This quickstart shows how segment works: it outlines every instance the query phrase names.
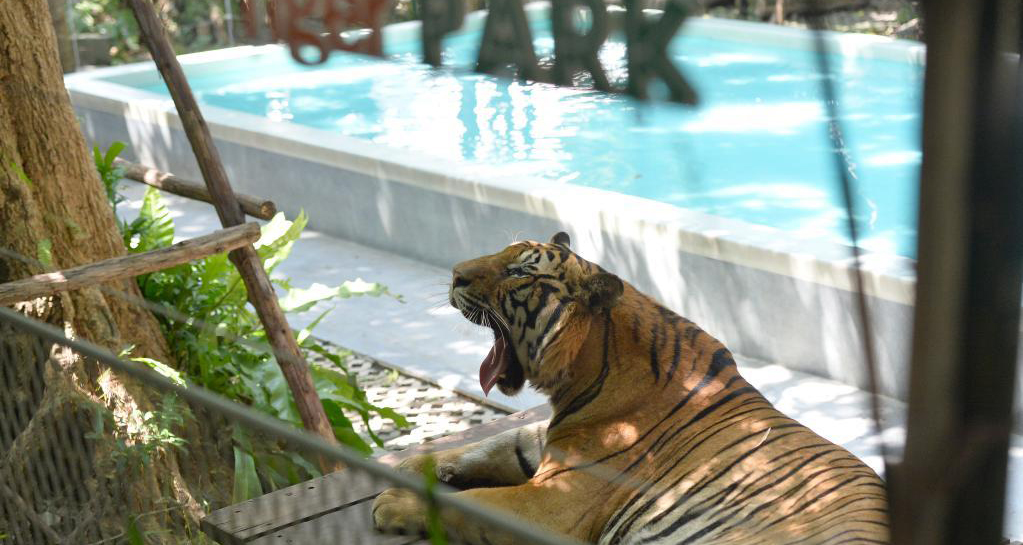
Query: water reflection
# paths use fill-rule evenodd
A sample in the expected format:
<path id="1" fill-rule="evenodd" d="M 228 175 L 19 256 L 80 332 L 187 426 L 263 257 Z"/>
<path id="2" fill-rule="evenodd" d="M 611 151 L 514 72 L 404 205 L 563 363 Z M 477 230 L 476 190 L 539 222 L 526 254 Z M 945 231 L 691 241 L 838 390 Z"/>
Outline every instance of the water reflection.
<path id="1" fill-rule="evenodd" d="M 284 52 L 235 62 L 224 70 L 195 77 L 192 82 L 203 102 L 320 128 L 445 160 L 471 163 L 483 174 L 530 176 L 597 187 L 664 201 L 710 213 L 844 241 L 841 204 L 812 54 L 805 51 L 686 36 L 672 43 L 671 52 L 703 98 L 699 110 L 668 104 L 641 104 L 626 97 L 430 68 L 413 62 L 418 56 L 414 45 L 391 44 L 393 57 L 411 61 L 405 64 L 337 53 L 323 66 L 311 68 L 292 63 Z M 921 69 L 907 64 L 833 58 L 848 151 L 856 168 L 863 234 L 871 248 L 911 255 L 915 244 L 915 182 L 920 164 L 919 127 Z M 461 35 L 447 40 L 444 58 L 448 64 L 469 67 L 475 58 L 479 35 Z M 611 81 L 625 81 L 624 44 L 611 40 L 599 54 Z M 540 29 L 536 32 L 539 56 L 548 62 L 553 40 Z"/>

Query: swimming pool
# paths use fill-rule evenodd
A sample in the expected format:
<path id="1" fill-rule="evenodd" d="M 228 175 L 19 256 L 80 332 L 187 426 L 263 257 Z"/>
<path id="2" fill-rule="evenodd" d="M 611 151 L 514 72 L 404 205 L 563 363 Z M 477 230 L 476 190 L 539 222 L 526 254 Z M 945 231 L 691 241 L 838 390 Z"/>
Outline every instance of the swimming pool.
<path id="1" fill-rule="evenodd" d="M 840 217 L 812 66 L 812 42 L 807 31 L 736 21 L 693 19 L 683 27 L 681 64 L 702 94 L 703 104 L 697 111 L 667 104 L 640 104 L 626 97 L 503 81 L 457 69 L 436 72 L 416 64 L 416 22 L 384 28 L 389 54 L 407 64 L 340 55 L 316 70 L 294 64 L 278 46 L 241 47 L 179 57 L 190 81 L 197 86 L 211 132 L 235 190 L 270 199 L 289 215 L 305 209 L 315 231 L 442 267 L 497 250 L 515 239 L 544 240 L 561 229 L 570 233 L 574 248 L 714 334 L 737 353 L 865 387 L 848 249 L 838 224 Z M 924 51 L 922 45 L 869 36 L 828 33 L 825 38 L 844 74 L 842 106 L 862 192 L 859 198 L 873 252 L 865 256 L 864 269 L 884 392 L 905 395 L 916 265 L 911 258 L 913 185 L 918 157 L 913 144 L 918 100 L 898 78 L 918 78 Z M 151 62 L 70 74 L 64 79 L 87 139 L 103 146 L 114 140 L 129 141 L 128 157 L 195 180 L 201 177 L 176 113 Z M 448 42 L 451 65 L 470 63 L 482 16 L 467 17 L 466 32 Z M 622 69 L 612 42 L 604 53 L 607 70 L 620 76 Z M 732 49 L 696 57 L 698 46 L 721 41 Z M 548 7 L 537 2 L 526 9 L 542 23 Z M 870 84 L 878 90 L 857 95 L 849 88 Z"/>
<path id="2" fill-rule="evenodd" d="M 812 50 L 784 44 L 753 44 L 739 36 L 692 34 L 684 26 L 669 52 L 701 95 L 700 107 L 642 103 L 631 98 L 504 79 L 471 73 L 481 33 L 478 29 L 460 33 L 445 41 L 444 58 L 450 70 L 435 70 L 419 63 L 419 41 L 408 35 L 385 40 L 389 61 L 337 52 L 323 66 L 307 67 L 295 63 L 285 49 L 274 49 L 189 78 L 201 103 L 333 132 L 401 150 L 410 150 L 444 161 L 468 163 L 483 175 L 520 176 L 606 189 L 808 236 L 846 242 L 844 219 L 819 92 L 819 75 Z M 871 251 L 914 257 L 916 237 L 916 187 L 920 161 L 920 123 L 923 68 L 919 63 L 835 54 L 831 58 L 848 149 L 854 169 L 863 246 Z M 623 37 L 612 35 L 600 54 L 611 80 L 625 81 Z M 534 17 L 534 39 L 542 63 L 549 60 L 554 48 L 546 18 Z M 162 83 L 138 86 L 154 93 L 167 94 Z"/>

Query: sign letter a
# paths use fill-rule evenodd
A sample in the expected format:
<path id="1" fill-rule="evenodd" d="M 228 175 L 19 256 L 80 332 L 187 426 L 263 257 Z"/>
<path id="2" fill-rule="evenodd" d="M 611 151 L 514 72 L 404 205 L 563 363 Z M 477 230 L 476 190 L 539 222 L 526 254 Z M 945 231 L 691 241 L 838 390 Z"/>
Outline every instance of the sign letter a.
<path id="1" fill-rule="evenodd" d="M 519 77 L 523 79 L 540 80 L 541 76 L 532 42 L 532 37 L 521 0 L 491 0 L 477 61 L 476 71 L 485 73 L 498 74 L 510 65 L 517 67 Z"/>

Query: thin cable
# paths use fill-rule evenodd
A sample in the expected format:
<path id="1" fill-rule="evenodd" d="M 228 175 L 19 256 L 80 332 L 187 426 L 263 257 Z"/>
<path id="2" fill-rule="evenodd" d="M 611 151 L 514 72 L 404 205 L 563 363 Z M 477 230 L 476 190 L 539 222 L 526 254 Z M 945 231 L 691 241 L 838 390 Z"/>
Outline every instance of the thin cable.
<path id="1" fill-rule="evenodd" d="M 295 448 L 343 463 L 357 470 L 388 481 L 400 487 L 411 489 L 424 498 L 428 493 L 424 480 L 411 475 L 397 472 L 393 468 L 372 460 L 363 458 L 360 454 L 348 448 L 328 443 L 321 438 L 208 391 L 202 387 L 188 384 L 182 386 L 141 364 L 120 359 L 106 349 L 87 341 L 67 338 L 59 329 L 4 307 L 0 307 L 0 320 L 38 337 L 66 347 L 160 391 L 172 392 L 189 402 L 218 413 L 237 423 L 283 440 Z M 434 499 L 441 505 L 453 508 L 532 543 L 547 545 L 582 545 L 579 541 L 563 536 L 552 535 L 549 531 L 453 494 L 437 494 Z M 450 492 L 454 490 L 447 486 L 436 485 L 441 491 Z"/>
<path id="2" fill-rule="evenodd" d="M 837 98 L 832 79 L 830 64 L 824 33 L 822 12 L 816 11 L 808 15 L 812 32 L 821 88 L 828 124 L 829 136 L 832 142 L 835 171 L 840 184 L 846 216 L 846 226 L 849 234 L 858 318 L 862 329 L 861 338 L 870 396 L 870 409 L 886 476 L 889 476 L 889 458 L 884 438 L 879 396 L 879 382 L 874 345 L 872 323 L 865 291 L 865 282 L 861 264 L 861 256 L 856 219 L 856 210 L 850 174 L 852 166 L 844 140 L 837 104 Z"/>

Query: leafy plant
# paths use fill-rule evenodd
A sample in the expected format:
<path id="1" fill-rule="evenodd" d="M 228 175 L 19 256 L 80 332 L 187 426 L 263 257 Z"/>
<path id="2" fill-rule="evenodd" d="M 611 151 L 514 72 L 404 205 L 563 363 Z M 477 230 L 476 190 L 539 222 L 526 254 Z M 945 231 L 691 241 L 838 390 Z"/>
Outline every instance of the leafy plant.
<path id="1" fill-rule="evenodd" d="M 245 284 L 225 253 L 215 255 L 136 278 L 145 299 L 172 307 L 191 319 L 185 322 L 157 316 L 172 351 L 181 368 L 178 372 L 154 360 L 137 359 L 174 380 L 181 380 L 177 372 L 196 384 L 301 427 L 301 420 L 287 383 L 273 355 L 260 322 L 247 300 Z M 368 424 L 374 415 L 393 421 L 398 427 L 408 427 L 408 421 L 391 409 L 372 405 L 345 364 L 348 354 L 331 351 L 310 335 L 313 328 L 328 314 L 329 308 L 295 336 L 301 347 L 328 360 L 333 365 L 309 364 L 314 384 L 338 441 L 367 455 L 372 452 L 371 444 L 384 445 Z M 270 438 L 261 437 L 236 426 L 233 435 L 235 462 L 235 502 L 319 475 L 317 469 L 300 455 L 287 451 Z M 138 218 L 122 224 L 125 245 L 132 254 L 169 246 L 174 240 L 174 225 L 157 189 L 150 187 L 146 191 Z M 357 296 L 391 295 L 384 286 L 358 279 L 333 286 L 314 284 L 307 289 L 294 288 L 286 278 L 273 278 L 272 282 L 287 292 L 280 302 L 286 312 L 303 312 L 321 302 Z M 285 260 L 308 221 L 303 212 L 290 222 L 280 212 L 264 226 L 255 247 L 269 275 Z M 97 168 L 110 167 L 120 148 L 102 154 L 96 149 Z M 353 418 L 363 422 L 368 433 L 365 438 L 355 431 Z M 106 192 L 114 207 L 116 191 Z"/>
<path id="2" fill-rule="evenodd" d="M 162 200 L 158 191 L 153 188 L 148 188 L 144 196 L 142 205 L 139 215 L 130 223 L 122 222 L 122 234 L 125 246 L 130 253 L 140 253 L 168 246 L 173 243 L 174 231 L 174 224 L 170 217 L 169 212 Z M 170 270 L 176 270 L 182 267 L 178 267 Z"/>
<path id="3" fill-rule="evenodd" d="M 139 284 L 146 299 L 166 303 L 195 320 L 189 324 L 160 318 L 175 357 L 184 365 L 184 373 L 198 384 L 300 426 L 301 420 L 287 383 L 272 354 L 259 319 L 248 304 L 246 288 L 239 274 L 223 253 L 184 265 L 138 277 Z M 370 440 L 382 447 L 380 439 L 368 426 L 373 414 L 392 420 L 400 426 L 408 426 L 406 420 L 392 410 L 372 405 L 344 363 L 345 355 L 335 354 L 318 343 L 310 334 L 312 328 L 325 316 L 325 311 L 309 327 L 298 332 L 298 340 L 305 349 L 322 355 L 335 365 L 330 367 L 312 363 L 309 368 L 325 411 L 339 441 L 366 454 L 372 453 L 372 447 L 355 430 L 349 415 L 356 415 L 365 423 Z M 124 231 L 131 252 L 140 252 L 169 245 L 173 239 L 173 227 L 156 191 L 150 187 L 146 194 L 140 216 Z M 292 484 L 300 475 L 280 467 L 295 461 L 281 451 L 249 449 L 236 432 L 236 474 L 251 484 L 252 469 L 262 470 L 265 484 L 271 489 Z M 285 311 L 296 312 L 307 310 L 319 302 L 358 295 L 382 295 L 388 291 L 382 286 L 357 280 L 330 287 L 317 284 L 308 289 L 293 288 L 286 279 L 274 279 L 274 283 L 289 291 L 281 302 Z M 279 213 L 265 227 L 255 247 L 269 274 L 287 257 L 306 224 L 304 212 L 291 222 Z M 257 494 L 261 490 L 248 484 L 243 494 Z M 300 466 L 308 472 L 311 466 Z"/>
<path id="4" fill-rule="evenodd" d="M 115 141 L 110 146 L 105 153 L 101 153 L 100 149 L 98 145 L 93 146 L 94 161 L 104 187 L 107 197 L 111 204 L 116 216 L 116 206 L 125 199 L 117 191 L 117 185 L 124 173 L 122 168 L 113 162 L 125 147 L 123 142 Z"/>
<path id="5" fill-rule="evenodd" d="M 175 431 L 185 425 L 185 418 L 191 418 L 191 412 L 170 392 L 163 396 L 156 410 L 143 412 L 137 418 L 133 415 L 116 415 L 102 405 L 96 405 L 92 430 L 86 434 L 87 438 L 98 440 L 105 437 L 113 437 L 113 470 L 119 475 L 123 475 L 126 471 L 146 467 L 157 454 L 175 450 L 186 450 L 186 440 L 178 436 Z"/>
<path id="6" fill-rule="evenodd" d="M 194 52 L 219 46 L 226 47 L 227 26 L 232 21 L 225 16 L 225 0 L 190 0 L 186 2 L 166 0 L 156 0 L 154 6 L 178 53 Z M 78 33 L 95 33 L 110 37 L 112 41 L 111 54 L 116 62 L 129 62 L 141 58 L 145 53 L 140 42 L 137 24 L 126 3 L 119 0 L 72 0 L 72 21 Z M 244 12 L 242 0 L 229 0 L 234 18 L 240 20 Z"/>
<path id="7" fill-rule="evenodd" d="M 119 61 L 131 60 L 140 50 L 139 31 L 136 21 L 126 3 L 115 0 L 72 0 L 72 22 L 77 33 L 94 33 L 111 37 L 115 45 L 111 52 Z"/>

